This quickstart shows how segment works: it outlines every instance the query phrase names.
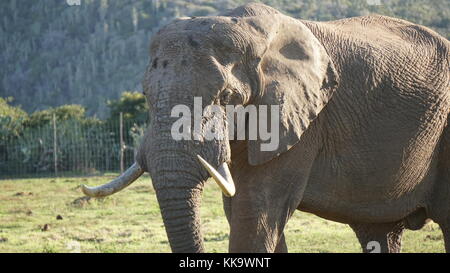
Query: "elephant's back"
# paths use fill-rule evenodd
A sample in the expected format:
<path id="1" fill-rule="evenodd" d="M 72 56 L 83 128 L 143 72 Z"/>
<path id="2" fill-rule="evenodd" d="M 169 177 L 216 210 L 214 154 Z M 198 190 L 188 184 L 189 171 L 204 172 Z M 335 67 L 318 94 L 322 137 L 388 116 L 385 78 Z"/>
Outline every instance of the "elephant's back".
<path id="1" fill-rule="evenodd" d="M 371 15 L 367 16 L 356 17 L 327 22 L 317 22 L 303 21 L 317 37 L 335 62 L 336 67 L 343 73 L 348 72 L 363 74 L 368 80 L 379 81 L 386 77 L 390 77 L 400 85 L 406 81 L 425 87 L 433 85 L 438 81 L 447 83 L 447 91 L 450 78 L 450 42 L 439 34 L 429 28 L 396 18 L 378 15 Z"/>
<path id="2" fill-rule="evenodd" d="M 307 25 L 316 36 L 325 38 L 327 36 L 331 35 L 345 42 L 352 43 L 359 45 L 378 47 L 394 46 L 399 49 L 403 47 L 414 45 L 421 49 L 430 50 L 446 50 L 448 61 L 448 54 L 450 42 L 441 35 L 430 28 L 401 19 L 374 14 L 371 15 L 347 18 L 334 21 L 322 22 L 317 22 L 301 20 L 306 25 Z M 445 55 L 444 51 L 441 52 Z"/>
<path id="3" fill-rule="evenodd" d="M 306 210 L 334 220 L 346 222 L 356 218 L 361 221 L 391 221 L 406 216 L 418 207 L 427 206 L 428 196 L 432 190 L 437 168 L 436 152 L 449 110 L 448 69 L 448 48 L 438 48 L 440 42 L 427 43 L 423 42 L 409 42 L 401 28 L 408 28 L 408 22 L 393 18 L 393 25 L 386 26 L 389 20 L 384 17 L 361 17 L 334 22 L 325 23 L 327 31 L 310 28 L 324 45 L 334 62 L 340 76 L 340 83 L 338 89 L 329 103 L 318 117 L 314 128 L 322 135 L 323 146 L 315 161 L 301 207 Z M 409 23 L 412 29 L 415 25 Z"/>

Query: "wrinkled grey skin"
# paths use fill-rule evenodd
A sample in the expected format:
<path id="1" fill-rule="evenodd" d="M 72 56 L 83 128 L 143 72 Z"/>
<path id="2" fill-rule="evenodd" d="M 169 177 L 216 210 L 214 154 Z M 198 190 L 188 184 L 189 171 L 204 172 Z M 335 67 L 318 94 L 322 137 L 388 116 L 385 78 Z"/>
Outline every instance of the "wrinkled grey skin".
<path id="1" fill-rule="evenodd" d="M 224 207 L 230 227 L 229 252 L 287 252 L 283 230 L 292 213 L 297 209 L 313 213 L 324 218 L 349 224 L 353 228 L 365 252 L 368 241 L 379 241 L 383 252 L 399 252 L 401 247 L 401 234 L 405 228 L 420 229 L 427 219 L 434 219 L 443 229 L 447 252 L 450 251 L 450 134 L 447 124 L 449 109 L 449 42 L 430 29 L 401 20 L 375 15 L 329 22 L 315 22 L 296 20 L 262 4 L 248 4 L 217 17 L 181 18 L 164 27 L 153 37 L 150 51 L 151 59 L 143 81 L 144 92 L 150 107 L 150 124 L 136 160 L 151 175 L 171 247 L 174 252 L 204 252 L 199 212 L 203 185 L 209 176 L 196 159 L 197 153 L 215 167 L 228 161 L 236 186 L 236 195 L 231 198 L 224 197 Z M 201 96 L 204 104 L 280 105 L 280 147 L 274 152 L 260 152 L 261 141 L 229 141 L 226 137 L 222 140 L 174 141 L 169 132 L 175 119 L 170 117 L 172 107 L 178 104 L 193 105 L 193 96 Z M 224 109 L 223 116 L 206 117 L 227 128 Z"/>

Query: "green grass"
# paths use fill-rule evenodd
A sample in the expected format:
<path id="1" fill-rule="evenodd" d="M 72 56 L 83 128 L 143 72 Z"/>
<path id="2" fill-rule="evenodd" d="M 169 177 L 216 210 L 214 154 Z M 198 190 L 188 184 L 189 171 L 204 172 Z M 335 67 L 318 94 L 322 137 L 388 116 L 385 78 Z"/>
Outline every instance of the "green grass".
<path id="1" fill-rule="evenodd" d="M 70 252 L 79 246 L 82 252 L 171 252 L 168 243 L 155 194 L 148 176 L 142 177 L 126 190 L 104 199 L 92 199 L 88 201 L 73 201 L 83 196 L 78 185 L 82 184 L 97 185 L 105 182 L 115 176 L 111 174 L 103 176 L 72 178 L 48 178 L 0 180 L 0 252 Z M 360 247 L 354 234 L 347 225 L 328 221 L 306 213 L 296 212 L 285 229 L 289 252 L 360 252 Z M 207 183 L 203 198 L 202 215 L 202 222 L 205 233 L 205 247 L 208 252 L 226 252 L 228 245 L 228 224 L 223 212 L 221 195 L 214 183 Z M 404 238 L 404 252 L 444 252 L 443 237 L 439 227 L 434 223 L 430 223 L 419 231 L 406 231 Z M 58 215 L 62 216 L 62 220 L 57 220 Z"/>

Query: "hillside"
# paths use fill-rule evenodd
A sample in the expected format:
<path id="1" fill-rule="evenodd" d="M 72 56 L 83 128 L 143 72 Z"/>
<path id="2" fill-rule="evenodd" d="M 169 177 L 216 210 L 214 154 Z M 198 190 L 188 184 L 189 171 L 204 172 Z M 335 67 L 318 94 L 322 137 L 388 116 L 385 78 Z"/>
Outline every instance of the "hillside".
<path id="1" fill-rule="evenodd" d="M 148 44 L 152 33 L 175 17 L 212 15 L 229 8 L 233 8 L 248 1 L 234 0 L 177 0 L 173 1 L 157 0 L 81 0 L 80 6 L 69 6 L 66 1 L 58 0 L 26 1 L 5 0 L 0 2 L 0 60 L 3 64 L 0 73 L 0 97 L 15 97 L 14 104 L 21 105 L 26 111 L 30 112 L 64 104 L 81 104 L 87 107 L 88 114 L 103 117 L 107 114 L 106 100 L 117 98 L 124 90 L 141 90 L 140 82 L 148 59 Z M 398 17 L 431 27 L 448 38 L 450 37 L 450 5 L 448 0 L 423 1 L 397 0 L 326 0 L 322 1 L 306 0 L 300 1 L 278 0 L 268 0 L 263 2 L 281 10 L 294 17 L 315 20 L 329 20 L 375 13 Z M 383 5 L 375 5 L 379 2 Z"/>

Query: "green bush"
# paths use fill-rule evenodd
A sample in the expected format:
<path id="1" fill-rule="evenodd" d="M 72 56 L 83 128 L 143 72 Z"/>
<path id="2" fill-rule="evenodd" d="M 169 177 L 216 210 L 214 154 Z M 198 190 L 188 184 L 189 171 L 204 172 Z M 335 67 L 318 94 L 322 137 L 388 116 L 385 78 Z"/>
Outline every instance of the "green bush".
<path id="1" fill-rule="evenodd" d="M 110 116 L 109 120 L 117 121 L 121 111 L 123 114 L 124 121 L 133 121 L 140 125 L 146 123 L 148 118 L 148 108 L 145 97 L 142 93 L 133 91 L 126 91 L 122 93 L 120 98 L 116 100 L 109 100 L 107 103 L 110 109 Z"/>
<path id="2" fill-rule="evenodd" d="M 28 114 L 22 110 L 20 106 L 13 106 L 8 103 L 13 101 L 13 97 L 3 98 L 0 97 L 0 141 L 5 141 L 19 136 L 24 128 L 24 124 L 28 118 Z"/>
<path id="3" fill-rule="evenodd" d="M 89 119 L 85 116 L 85 108 L 80 105 L 64 105 L 54 108 L 50 108 L 45 110 L 39 111 L 32 113 L 26 123 L 26 127 L 35 128 L 41 127 L 51 123 L 55 114 L 56 120 L 61 121 L 72 120 L 70 119 L 81 121 L 85 119 Z"/>

